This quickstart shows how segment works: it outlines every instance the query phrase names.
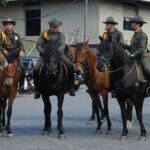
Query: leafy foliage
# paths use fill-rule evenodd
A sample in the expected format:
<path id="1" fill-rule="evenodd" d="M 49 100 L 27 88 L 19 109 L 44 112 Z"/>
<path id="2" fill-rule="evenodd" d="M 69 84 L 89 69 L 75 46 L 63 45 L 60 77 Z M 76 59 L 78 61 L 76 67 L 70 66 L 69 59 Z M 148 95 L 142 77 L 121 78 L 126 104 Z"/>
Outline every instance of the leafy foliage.
<path id="1" fill-rule="evenodd" d="M 8 0 L 0 0 L 0 7 L 1 5 L 4 6 L 7 4 Z"/>

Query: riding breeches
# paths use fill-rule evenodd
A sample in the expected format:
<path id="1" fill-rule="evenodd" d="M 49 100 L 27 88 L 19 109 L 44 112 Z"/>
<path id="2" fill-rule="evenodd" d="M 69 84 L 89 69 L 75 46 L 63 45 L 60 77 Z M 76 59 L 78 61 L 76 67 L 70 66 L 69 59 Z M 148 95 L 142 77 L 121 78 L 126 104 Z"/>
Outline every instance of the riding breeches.
<path id="1" fill-rule="evenodd" d="M 150 78 L 150 59 L 149 58 L 145 56 L 146 57 L 142 57 L 139 61 L 139 62 L 142 66 L 143 70 L 148 77 L 149 80 Z"/>

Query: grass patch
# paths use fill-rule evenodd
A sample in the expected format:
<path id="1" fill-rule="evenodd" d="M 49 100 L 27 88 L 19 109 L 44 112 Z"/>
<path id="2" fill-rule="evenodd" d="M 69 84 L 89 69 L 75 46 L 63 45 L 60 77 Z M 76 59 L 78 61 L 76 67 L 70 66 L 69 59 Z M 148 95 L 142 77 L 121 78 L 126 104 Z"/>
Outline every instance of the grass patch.
<path id="1" fill-rule="evenodd" d="M 25 56 L 27 56 L 30 51 L 33 47 L 35 43 L 35 42 L 23 40 L 22 41 L 26 50 Z M 35 47 L 34 48 L 30 54 L 28 55 L 31 56 L 38 56 L 38 53 Z"/>

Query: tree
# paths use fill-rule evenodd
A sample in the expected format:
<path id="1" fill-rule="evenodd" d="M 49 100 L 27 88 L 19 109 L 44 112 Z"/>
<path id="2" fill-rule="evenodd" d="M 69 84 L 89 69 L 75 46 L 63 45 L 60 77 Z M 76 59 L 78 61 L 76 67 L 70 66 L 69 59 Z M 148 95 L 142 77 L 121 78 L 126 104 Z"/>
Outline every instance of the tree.
<path id="1" fill-rule="evenodd" d="M 8 1 L 9 0 L 0 0 L 0 5 L 5 6 Z"/>

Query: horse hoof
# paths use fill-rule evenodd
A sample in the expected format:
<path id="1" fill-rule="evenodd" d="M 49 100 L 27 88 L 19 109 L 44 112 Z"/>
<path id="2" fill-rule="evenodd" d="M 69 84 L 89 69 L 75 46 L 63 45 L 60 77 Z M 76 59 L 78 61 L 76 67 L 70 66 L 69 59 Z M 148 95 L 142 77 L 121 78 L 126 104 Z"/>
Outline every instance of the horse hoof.
<path id="1" fill-rule="evenodd" d="M 121 136 L 120 135 L 120 140 L 126 140 L 127 138 L 127 136 L 123 136 L 125 135 Z"/>
<path id="2" fill-rule="evenodd" d="M 59 134 L 58 137 L 58 139 L 64 140 L 65 139 L 65 135 L 63 134 Z"/>
<path id="3" fill-rule="evenodd" d="M 100 135 L 101 134 L 101 130 L 96 130 L 96 135 Z"/>
<path id="4" fill-rule="evenodd" d="M 42 134 L 44 136 L 48 136 L 50 132 L 48 131 L 43 131 Z"/>
<path id="5" fill-rule="evenodd" d="M 2 130 L 5 131 L 6 130 L 6 126 L 2 126 Z"/>
<path id="6" fill-rule="evenodd" d="M 12 138 L 13 137 L 13 133 L 8 133 L 7 136 L 7 138 Z"/>
<path id="7" fill-rule="evenodd" d="M 3 137 L 3 133 L 0 133 L 0 137 Z"/>
<path id="8" fill-rule="evenodd" d="M 111 130 L 107 130 L 106 135 L 112 135 L 112 131 Z"/>
<path id="9" fill-rule="evenodd" d="M 88 125 L 92 125 L 97 122 L 94 120 L 89 120 L 89 122 L 88 120 L 86 124 Z"/>
<path id="10" fill-rule="evenodd" d="M 138 140 L 141 141 L 146 141 L 146 137 L 144 136 L 140 136 Z"/>
<path id="11" fill-rule="evenodd" d="M 132 129 L 132 122 L 128 121 L 127 122 L 127 129 Z"/>

